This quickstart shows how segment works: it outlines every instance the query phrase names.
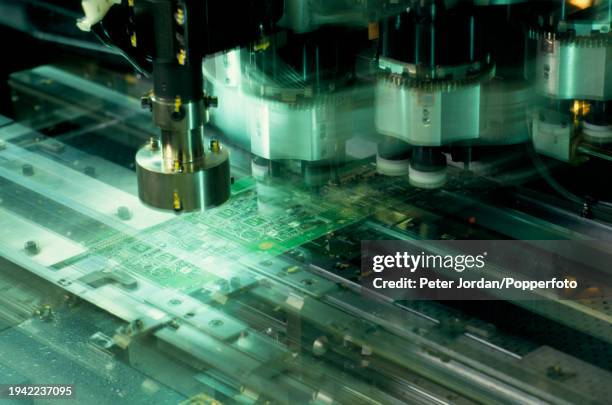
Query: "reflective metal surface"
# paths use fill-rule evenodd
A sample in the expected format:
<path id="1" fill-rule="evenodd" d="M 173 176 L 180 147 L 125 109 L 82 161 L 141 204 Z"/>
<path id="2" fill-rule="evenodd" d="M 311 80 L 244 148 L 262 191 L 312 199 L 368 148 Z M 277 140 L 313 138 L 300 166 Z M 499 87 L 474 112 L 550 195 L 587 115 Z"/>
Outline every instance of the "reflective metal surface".
<path id="1" fill-rule="evenodd" d="M 230 197 L 230 178 L 229 155 L 226 149 L 216 146 L 219 150 L 210 152 L 194 162 L 177 167 L 172 167 L 157 143 L 150 143 L 139 150 L 136 156 L 137 175 L 139 187 L 139 196 L 142 201 L 155 208 L 188 212 L 213 207 L 223 204 Z"/>

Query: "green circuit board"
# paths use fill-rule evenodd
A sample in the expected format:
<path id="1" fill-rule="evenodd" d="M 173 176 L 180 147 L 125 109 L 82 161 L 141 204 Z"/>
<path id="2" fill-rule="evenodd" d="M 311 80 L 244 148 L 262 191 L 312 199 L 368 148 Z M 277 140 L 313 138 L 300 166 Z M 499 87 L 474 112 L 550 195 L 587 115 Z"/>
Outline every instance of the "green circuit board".
<path id="1" fill-rule="evenodd" d="M 87 255 L 97 255 L 112 261 L 115 266 L 143 276 L 165 287 L 189 291 L 204 287 L 218 280 L 221 268 L 230 269 L 247 256 L 260 254 L 275 256 L 363 219 L 398 202 L 410 187 L 406 179 L 377 176 L 373 165 L 365 165 L 351 172 L 340 185 L 328 184 L 315 192 L 283 182 L 258 184 L 250 176 L 234 184 L 232 198 L 221 207 L 202 212 L 179 215 L 174 219 L 147 229 L 133 236 L 122 235 L 91 246 Z"/>

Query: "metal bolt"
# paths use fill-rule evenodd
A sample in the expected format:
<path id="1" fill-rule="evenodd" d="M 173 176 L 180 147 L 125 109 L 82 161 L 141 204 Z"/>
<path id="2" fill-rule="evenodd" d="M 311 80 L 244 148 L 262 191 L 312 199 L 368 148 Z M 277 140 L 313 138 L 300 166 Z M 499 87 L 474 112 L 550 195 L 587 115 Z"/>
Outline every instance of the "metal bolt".
<path id="1" fill-rule="evenodd" d="M 36 241 L 30 240 L 29 240 L 24 243 L 24 249 L 27 254 L 31 255 L 35 255 L 39 253 L 40 249 Z"/>
<path id="2" fill-rule="evenodd" d="M 580 215 L 580 216 L 584 218 L 591 219 L 593 218 L 593 215 L 592 206 L 595 202 L 593 198 L 589 196 L 587 196 L 584 201 Z"/>
<path id="3" fill-rule="evenodd" d="M 549 366 L 546 371 L 546 373 L 549 378 L 563 381 L 573 377 L 577 374 L 575 372 L 563 369 L 560 365 L 556 364 L 556 365 Z"/>
<path id="4" fill-rule="evenodd" d="M 50 305 L 46 304 L 47 305 L 44 305 L 37 311 L 40 319 L 47 322 L 53 320 L 54 315 L 52 309 Z"/>
<path id="5" fill-rule="evenodd" d="M 70 286 L 72 283 L 73 282 L 67 279 L 63 278 L 58 280 L 58 284 L 65 287 Z"/>
<path id="6" fill-rule="evenodd" d="M 210 149 L 213 153 L 217 153 L 221 150 L 221 146 L 218 140 L 214 140 L 214 139 L 210 141 Z"/>
<path id="7" fill-rule="evenodd" d="M 33 176 L 34 174 L 34 169 L 32 165 L 30 164 L 23 164 L 22 169 L 22 171 L 23 175 L 28 176 Z"/>
<path id="8" fill-rule="evenodd" d="M 142 97 L 141 98 L 141 105 L 142 109 L 147 109 L 150 111 L 152 111 L 152 107 L 153 107 L 151 98 L 148 96 L 144 96 Z"/>
<path id="9" fill-rule="evenodd" d="M 218 97 L 214 96 L 205 96 L 204 99 L 204 103 L 206 108 L 217 108 L 218 106 Z"/>
<path id="10" fill-rule="evenodd" d="M 132 217 L 132 215 L 128 207 L 123 206 L 119 206 L 117 210 L 117 216 L 122 220 L 126 221 L 131 219 Z"/>
<path id="11" fill-rule="evenodd" d="M 429 115 L 429 110 L 427 109 L 423 109 L 423 117 L 422 121 L 424 125 L 428 125 L 431 124 L 431 119 Z"/>
<path id="12" fill-rule="evenodd" d="M 328 341 L 326 337 L 322 336 L 318 338 L 313 342 L 312 350 L 314 355 L 316 356 L 320 356 L 324 355 L 327 351 L 327 345 Z"/>
<path id="13" fill-rule="evenodd" d="M 313 286 L 311 285 L 315 284 L 315 280 L 313 279 L 305 279 L 301 280 L 301 282 L 302 284 L 308 286 Z"/>
<path id="14" fill-rule="evenodd" d="M 218 289 L 218 291 L 223 292 L 227 292 L 229 288 L 229 284 L 226 279 L 221 279 L 216 282 Z"/>
<path id="15" fill-rule="evenodd" d="M 149 145 L 152 150 L 155 151 L 159 149 L 159 142 L 157 138 L 151 137 L 149 141 Z"/>

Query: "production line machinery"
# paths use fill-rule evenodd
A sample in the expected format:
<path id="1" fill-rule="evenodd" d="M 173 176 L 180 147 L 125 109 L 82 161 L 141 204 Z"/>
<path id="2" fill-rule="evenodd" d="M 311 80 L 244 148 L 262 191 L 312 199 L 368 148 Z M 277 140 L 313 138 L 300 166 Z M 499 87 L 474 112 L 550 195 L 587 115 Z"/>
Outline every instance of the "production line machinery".
<path id="1" fill-rule="evenodd" d="M 363 288 L 360 264 L 363 240 L 405 240 L 417 249 L 436 250 L 438 240 L 571 240 L 603 244 L 596 258 L 606 264 L 612 254 L 604 245 L 612 236 L 612 196 L 609 182 L 612 130 L 609 103 L 611 1 L 252 0 L 236 3 L 199 0 L 84 0 L 81 8 L 58 1 L 6 1 L 0 2 L 0 22 L 9 26 L 17 41 L 48 40 L 69 57 L 10 73 L 10 107 L 0 118 L 0 384 L 74 384 L 77 403 L 287 404 L 467 404 L 471 403 L 564 404 L 605 404 L 612 396 L 612 292 L 589 285 L 576 291 L 529 291 L 518 297 L 502 291 L 487 301 L 394 300 Z M 502 271 L 520 279 L 523 266 L 536 265 L 545 274 L 562 265 L 526 245 L 515 244 L 517 262 Z M 576 261 L 572 251 L 562 251 L 558 260 Z M 611 279 L 605 265 L 597 274 Z"/>

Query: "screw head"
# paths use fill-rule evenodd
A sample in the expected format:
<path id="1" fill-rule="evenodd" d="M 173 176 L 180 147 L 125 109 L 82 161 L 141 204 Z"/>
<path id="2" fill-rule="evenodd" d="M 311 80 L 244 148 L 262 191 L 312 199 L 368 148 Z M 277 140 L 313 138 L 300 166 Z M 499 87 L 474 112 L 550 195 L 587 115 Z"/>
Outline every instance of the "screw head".
<path id="1" fill-rule="evenodd" d="M 131 211 L 130 211 L 128 207 L 123 206 L 119 206 L 117 210 L 117 216 L 122 220 L 126 221 L 131 219 L 132 217 Z"/>
<path id="2" fill-rule="evenodd" d="M 229 284 L 227 280 L 223 279 L 221 279 L 216 282 L 216 285 L 219 292 L 227 292 L 229 288 Z"/>
<path id="3" fill-rule="evenodd" d="M 39 253 L 40 249 L 36 241 L 32 240 L 29 240 L 24 243 L 24 248 L 25 252 L 29 255 L 35 255 Z"/>
<path id="4" fill-rule="evenodd" d="M 157 138 L 153 137 L 151 137 L 149 141 L 149 145 L 151 149 L 151 150 L 155 151 L 159 149 L 159 142 Z"/>
<path id="5" fill-rule="evenodd" d="M 145 96 L 141 97 L 141 108 L 143 109 L 147 109 L 150 111 L 152 111 L 152 101 L 150 97 L 148 96 Z"/>
<path id="6" fill-rule="evenodd" d="M 23 164 L 22 169 L 22 171 L 23 175 L 28 176 L 33 176 L 34 174 L 34 167 L 30 164 Z"/>
<path id="7" fill-rule="evenodd" d="M 217 108 L 218 106 L 218 97 L 216 96 L 206 96 L 204 97 L 205 107 L 208 108 Z"/>

